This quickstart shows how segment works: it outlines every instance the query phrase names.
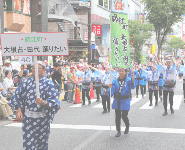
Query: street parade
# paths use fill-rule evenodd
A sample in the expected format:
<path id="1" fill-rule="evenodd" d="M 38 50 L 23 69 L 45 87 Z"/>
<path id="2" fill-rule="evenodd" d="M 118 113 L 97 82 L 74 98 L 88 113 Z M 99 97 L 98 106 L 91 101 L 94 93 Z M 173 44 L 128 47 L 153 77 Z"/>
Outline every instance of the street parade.
<path id="1" fill-rule="evenodd" d="M 185 144 L 183 140 L 185 136 L 185 53 L 185 0 L 76 0 L 0 0 L 0 150 L 118 150 L 185 150 Z"/>

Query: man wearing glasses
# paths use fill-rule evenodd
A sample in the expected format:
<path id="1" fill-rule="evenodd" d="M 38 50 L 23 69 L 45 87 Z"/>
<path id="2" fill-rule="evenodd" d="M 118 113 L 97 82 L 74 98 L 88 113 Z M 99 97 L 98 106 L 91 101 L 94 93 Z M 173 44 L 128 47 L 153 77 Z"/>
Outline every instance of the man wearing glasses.
<path id="1" fill-rule="evenodd" d="M 60 107 L 60 104 L 58 95 L 58 91 L 56 87 L 53 83 L 53 82 L 48 79 L 44 76 L 44 74 L 46 70 L 46 66 L 44 62 L 39 61 L 38 66 L 39 84 L 40 98 L 36 98 L 36 93 L 35 72 L 35 67 L 33 64 L 32 69 L 33 76 L 28 78 L 20 84 L 11 99 L 9 103 L 10 106 L 15 108 L 17 110 L 17 114 L 16 117 L 18 120 L 22 120 L 23 124 L 22 128 L 23 132 L 23 148 L 24 150 L 33 149 L 37 149 L 48 150 L 48 141 L 50 130 L 50 124 L 53 120 L 54 116 L 58 111 Z"/>

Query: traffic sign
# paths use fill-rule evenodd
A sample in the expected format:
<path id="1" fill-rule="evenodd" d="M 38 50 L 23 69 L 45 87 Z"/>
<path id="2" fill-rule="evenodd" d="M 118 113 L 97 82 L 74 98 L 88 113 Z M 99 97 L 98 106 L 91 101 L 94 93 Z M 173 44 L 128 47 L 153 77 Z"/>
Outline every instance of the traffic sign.
<path id="1" fill-rule="evenodd" d="M 4 56 L 43 56 L 64 55 L 68 55 L 68 41 L 67 34 L 65 33 L 59 32 L 61 33 L 35 33 L 15 34 L 1 34 L 2 54 Z"/>
<path id="2" fill-rule="evenodd" d="M 32 60 L 32 56 L 19 56 L 19 60 L 20 64 L 32 64 L 33 63 Z"/>
<path id="3" fill-rule="evenodd" d="M 90 2 L 84 2 L 80 1 L 79 3 L 79 7 L 80 6 L 90 7 Z"/>

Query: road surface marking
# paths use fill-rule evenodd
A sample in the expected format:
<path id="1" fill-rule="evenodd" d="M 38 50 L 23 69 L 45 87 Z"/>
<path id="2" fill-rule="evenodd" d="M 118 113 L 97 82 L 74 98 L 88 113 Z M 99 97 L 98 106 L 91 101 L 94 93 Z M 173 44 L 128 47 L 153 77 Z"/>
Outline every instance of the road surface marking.
<path id="1" fill-rule="evenodd" d="M 129 131 L 130 130 L 132 132 L 138 132 L 155 133 L 164 133 L 181 134 L 185 134 L 185 129 L 169 128 L 157 128 L 141 127 L 130 127 Z M 106 126 L 90 125 L 71 125 L 65 124 L 67 125 L 63 124 L 51 124 L 51 128 L 54 129 L 69 129 L 86 130 L 97 130 L 108 131 L 110 130 L 110 126 Z M 7 127 L 22 127 L 22 123 L 10 123 L 12 124 L 4 125 Z M 116 127 L 114 126 L 112 126 L 112 130 L 116 130 Z M 122 127 L 122 131 L 126 130 L 125 129 L 125 127 Z"/>
<path id="2" fill-rule="evenodd" d="M 174 95 L 173 100 L 173 109 L 175 110 L 179 110 L 182 100 L 183 96 L 181 95 Z M 167 102 L 170 102 L 169 101 L 169 95 L 167 98 Z M 170 109 L 170 104 L 168 103 L 168 109 Z"/>

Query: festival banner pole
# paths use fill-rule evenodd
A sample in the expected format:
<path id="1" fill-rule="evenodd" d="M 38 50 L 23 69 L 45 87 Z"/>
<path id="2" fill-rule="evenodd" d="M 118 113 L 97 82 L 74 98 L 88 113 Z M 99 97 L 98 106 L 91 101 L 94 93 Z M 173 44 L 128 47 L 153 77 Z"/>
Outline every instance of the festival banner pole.
<path id="1" fill-rule="evenodd" d="M 110 5 L 110 36 L 109 40 L 110 44 L 108 45 L 110 45 L 109 50 L 109 54 L 110 68 L 110 84 L 113 84 L 111 83 L 112 77 L 111 73 L 112 69 L 111 58 L 111 50 L 112 52 L 111 43 L 112 43 L 111 40 L 111 20 L 112 6 L 112 0 L 109 1 L 110 3 L 109 7 Z M 112 121 L 111 116 L 111 110 L 112 103 L 111 99 L 112 101 L 111 96 L 111 87 L 110 89 L 110 137 L 111 135 L 111 119 Z"/>

